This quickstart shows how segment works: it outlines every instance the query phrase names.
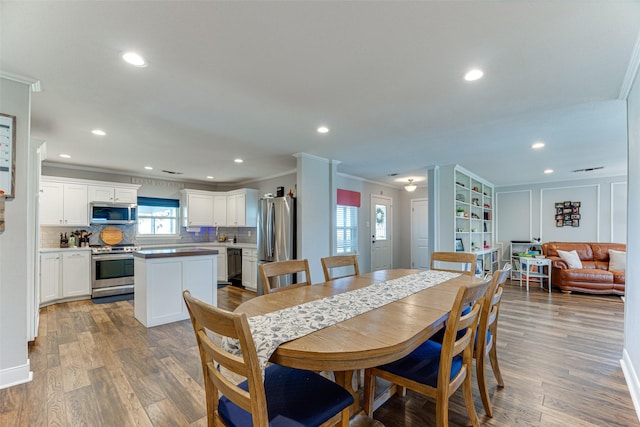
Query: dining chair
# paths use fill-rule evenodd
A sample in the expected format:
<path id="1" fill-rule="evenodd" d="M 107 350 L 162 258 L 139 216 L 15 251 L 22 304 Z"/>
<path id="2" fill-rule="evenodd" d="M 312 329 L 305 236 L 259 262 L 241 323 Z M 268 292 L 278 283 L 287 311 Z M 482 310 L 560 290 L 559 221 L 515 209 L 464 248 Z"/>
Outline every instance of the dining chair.
<path id="1" fill-rule="evenodd" d="M 329 281 L 335 279 L 352 276 L 356 276 L 360 274 L 359 271 L 357 256 L 355 255 L 336 255 L 338 256 L 333 256 L 321 258 L 321 262 L 323 269 L 325 281 Z M 346 268 L 351 267 L 352 274 L 348 274 L 332 277 L 331 274 L 334 268 L 342 268 L 344 267 Z"/>
<path id="2" fill-rule="evenodd" d="M 475 266 L 477 257 L 475 253 L 465 252 L 432 252 L 431 254 L 430 269 L 442 271 L 457 272 L 472 276 L 475 274 Z M 460 269 L 456 269 L 444 268 L 451 266 L 451 264 L 461 264 Z M 446 265 L 441 264 L 446 262 Z"/>
<path id="3" fill-rule="evenodd" d="M 349 407 L 355 401 L 348 391 L 329 380 L 311 371 L 295 369 L 273 364 L 266 368 L 263 379 L 254 342 L 249 327 L 247 315 L 229 312 L 210 305 L 193 297 L 186 289 L 183 295 L 193 326 L 200 354 L 205 385 L 208 426 L 243 427 L 292 426 L 328 426 L 339 425 L 345 427 L 349 425 Z M 219 340 L 214 340 L 208 332 L 238 340 L 242 354 L 234 355 L 223 349 Z M 237 385 L 221 368 L 247 379 Z"/>
<path id="4" fill-rule="evenodd" d="M 485 299 L 480 316 L 474 353 L 474 357 L 476 360 L 476 376 L 484 408 L 487 415 L 492 417 L 492 408 L 488 388 L 486 376 L 485 366 L 487 355 L 489 358 L 493 372 L 499 387 L 504 387 L 504 382 L 499 368 L 496 349 L 497 327 L 500 304 L 503 293 L 505 283 L 510 274 L 512 264 L 506 263 L 502 269 L 494 272 L 492 281 L 485 296 Z"/>
<path id="5" fill-rule="evenodd" d="M 263 290 L 265 294 L 276 292 L 297 287 L 311 285 L 308 261 L 306 258 L 301 260 L 293 260 L 279 261 L 261 264 L 259 266 L 260 273 L 263 286 Z M 299 273 L 304 273 L 304 281 L 293 283 L 294 279 Z M 288 279 L 281 276 L 290 276 L 291 285 Z"/>
<path id="6" fill-rule="evenodd" d="M 470 287 L 463 286 L 458 291 L 446 323 L 444 340 L 442 344 L 429 340 L 423 343 L 408 355 L 394 362 L 365 370 L 364 409 L 368 416 L 372 416 L 373 412 L 376 377 L 389 381 L 400 387 L 400 395 L 407 388 L 436 400 L 436 426 L 441 427 L 448 427 L 448 407 L 449 397 L 462 385 L 464 400 L 472 426 L 478 426 L 479 423 L 473 400 L 471 378 L 474 340 L 476 332 L 478 319 L 484 300 L 484 296 L 491 281 L 490 277 Z M 464 310 L 471 305 L 471 310 Z"/>

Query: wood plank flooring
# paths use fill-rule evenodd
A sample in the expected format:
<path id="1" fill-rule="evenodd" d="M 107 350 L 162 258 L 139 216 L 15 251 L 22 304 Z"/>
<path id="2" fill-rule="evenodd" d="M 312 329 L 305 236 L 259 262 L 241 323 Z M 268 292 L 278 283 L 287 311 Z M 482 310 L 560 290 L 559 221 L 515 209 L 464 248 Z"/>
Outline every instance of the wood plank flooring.
<path id="1" fill-rule="evenodd" d="M 0 391 L 0 426 L 206 426 L 206 414 L 199 356 L 189 320 L 147 329 L 134 319 L 132 302 L 128 301 L 96 305 L 87 300 L 49 306 L 41 310 L 39 338 L 28 350 L 34 377 L 32 382 Z M 494 418 L 485 417 L 478 393 L 474 389 L 476 406 L 482 426 L 640 426 L 619 364 L 623 340 L 623 302 L 616 296 L 565 295 L 557 292 L 549 294 L 534 286 L 528 294 L 516 284 L 509 284 L 506 289 L 499 322 L 498 353 L 506 388 L 498 389 L 489 368 L 490 389 L 494 410 Z M 393 397 L 375 412 L 375 417 L 389 427 L 435 425 L 435 404 L 426 398 L 408 391 L 406 398 Z M 230 310 L 254 295 L 231 286 L 218 290 L 219 305 Z M 450 400 L 450 426 L 468 426 L 462 395 L 459 390 Z"/>

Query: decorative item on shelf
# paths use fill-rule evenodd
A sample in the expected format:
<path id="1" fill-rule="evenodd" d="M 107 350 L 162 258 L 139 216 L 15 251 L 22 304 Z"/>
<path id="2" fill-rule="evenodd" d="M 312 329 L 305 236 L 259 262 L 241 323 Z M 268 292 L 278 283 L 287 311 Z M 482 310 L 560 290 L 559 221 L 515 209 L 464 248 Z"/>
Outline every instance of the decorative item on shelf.
<path id="1" fill-rule="evenodd" d="M 484 242 L 483 248 L 484 246 L 484 249 L 489 249 L 489 244 L 488 246 L 486 239 Z"/>
<path id="2" fill-rule="evenodd" d="M 292 189 L 290 188 L 288 193 L 287 195 L 291 198 L 295 197 L 294 196 Z"/>
<path id="3" fill-rule="evenodd" d="M 477 227 L 476 229 L 475 227 L 471 229 L 471 232 L 477 232 Z"/>
<path id="4" fill-rule="evenodd" d="M 491 220 L 491 212 L 484 212 L 484 220 Z"/>
<path id="5" fill-rule="evenodd" d="M 464 229 L 461 227 L 459 227 L 455 230 L 458 232 L 464 232 Z"/>
<path id="6" fill-rule="evenodd" d="M 465 213 L 463 208 L 457 208 L 456 211 L 456 215 L 459 217 L 464 217 L 466 213 Z"/>
<path id="7" fill-rule="evenodd" d="M 466 187 L 465 186 L 463 183 L 456 181 L 456 184 L 462 187 Z"/>
<path id="8" fill-rule="evenodd" d="M 479 198 L 472 198 L 472 204 L 476 206 L 480 206 L 479 202 Z"/>
<path id="9" fill-rule="evenodd" d="M 472 213 L 471 216 L 472 219 L 479 219 L 479 217 L 476 213 Z"/>
<path id="10" fill-rule="evenodd" d="M 485 203 L 483 207 L 487 209 L 490 209 L 491 207 L 490 205 Z"/>
<path id="11" fill-rule="evenodd" d="M 464 218 L 469 218 L 469 216 L 468 212 L 464 212 Z"/>
<path id="12" fill-rule="evenodd" d="M 464 194 L 460 193 L 457 193 L 456 196 L 456 200 L 462 202 L 466 202 L 466 198 L 465 198 Z"/>
<path id="13" fill-rule="evenodd" d="M 473 189 L 474 192 L 479 192 L 479 188 L 476 186 L 474 186 Z"/>
<path id="14" fill-rule="evenodd" d="M 5 197 L 2 190 L 0 190 L 0 232 L 6 231 L 5 230 L 5 221 L 4 217 L 5 207 Z"/>
<path id="15" fill-rule="evenodd" d="M 458 251 L 462 252 L 464 251 L 464 247 L 463 242 L 461 238 L 456 238 L 455 250 Z"/>

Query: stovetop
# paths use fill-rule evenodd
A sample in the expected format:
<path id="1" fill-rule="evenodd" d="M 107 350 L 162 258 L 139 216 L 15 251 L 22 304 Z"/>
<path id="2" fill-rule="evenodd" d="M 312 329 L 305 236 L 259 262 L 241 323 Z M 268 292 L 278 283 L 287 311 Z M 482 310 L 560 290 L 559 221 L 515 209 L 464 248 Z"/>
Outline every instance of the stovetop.
<path id="1" fill-rule="evenodd" d="M 122 244 L 120 245 L 105 246 L 95 245 L 91 245 L 91 250 L 93 254 L 116 253 L 128 252 L 132 252 L 136 251 L 141 248 L 132 244 Z"/>

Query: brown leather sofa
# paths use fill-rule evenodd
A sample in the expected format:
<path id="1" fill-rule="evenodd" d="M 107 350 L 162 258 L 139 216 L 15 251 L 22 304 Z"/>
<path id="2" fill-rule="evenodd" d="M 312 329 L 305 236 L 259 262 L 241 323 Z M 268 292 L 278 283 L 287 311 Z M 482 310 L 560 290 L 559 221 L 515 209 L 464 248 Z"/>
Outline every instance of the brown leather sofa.
<path id="1" fill-rule="evenodd" d="M 606 294 L 625 295 L 625 271 L 609 271 L 609 249 L 621 251 L 626 251 L 626 245 L 613 243 L 559 242 L 547 242 L 542 245 L 542 253 L 551 260 L 552 268 L 552 285 L 559 288 L 563 293 L 571 293 L 572 291 L 597 294 Z M 557 250 L 568 251 L 576 250 L 582 263 L 583 269 L 569 269 L 567 263 L 558 256 Z"/>

